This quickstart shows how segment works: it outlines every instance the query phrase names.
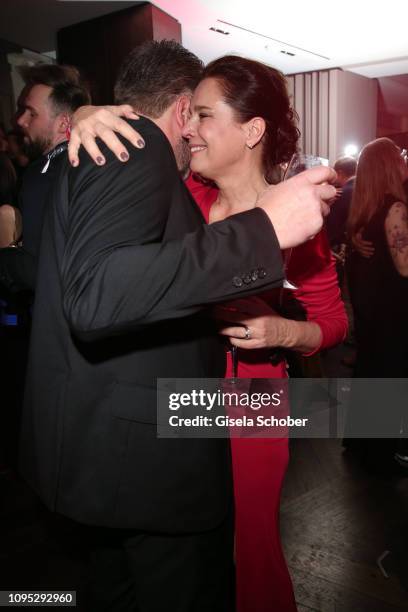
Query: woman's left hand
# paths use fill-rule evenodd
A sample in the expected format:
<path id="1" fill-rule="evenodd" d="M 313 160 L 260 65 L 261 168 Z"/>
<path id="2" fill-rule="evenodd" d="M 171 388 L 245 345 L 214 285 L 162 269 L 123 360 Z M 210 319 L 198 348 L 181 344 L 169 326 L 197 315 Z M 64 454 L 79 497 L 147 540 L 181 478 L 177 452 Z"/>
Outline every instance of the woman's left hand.
<path id="1" fill-rule="evenodd" d="M 288 320 L 278 314 L 265 302 L 259 298 L 252 298 L 249 300 L 238 300 L 215 308 L 215 316 L 224 323 L 227 323 L 220 328 L 219 333 L 229 338 L 232 345 L 245 349 L 255 349 L 278 346 L 282 346 L 283 340 L 285 337 Z"/>

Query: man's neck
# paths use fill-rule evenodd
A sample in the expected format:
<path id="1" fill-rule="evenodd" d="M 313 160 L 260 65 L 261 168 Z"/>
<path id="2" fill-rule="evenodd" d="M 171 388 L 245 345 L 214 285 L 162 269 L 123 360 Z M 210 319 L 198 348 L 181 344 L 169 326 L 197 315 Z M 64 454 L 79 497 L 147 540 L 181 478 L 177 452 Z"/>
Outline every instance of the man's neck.
<path id="1" fill-rule="evenodd" d="M 43 154 L 45 156 L 49 154 L 52 151 L 59 145 L 67 141 L 67 139 L 66 135 L 61 135 L 61 137 L 60 138 L 55 140 L 51 147 L 46 150 Z"/>

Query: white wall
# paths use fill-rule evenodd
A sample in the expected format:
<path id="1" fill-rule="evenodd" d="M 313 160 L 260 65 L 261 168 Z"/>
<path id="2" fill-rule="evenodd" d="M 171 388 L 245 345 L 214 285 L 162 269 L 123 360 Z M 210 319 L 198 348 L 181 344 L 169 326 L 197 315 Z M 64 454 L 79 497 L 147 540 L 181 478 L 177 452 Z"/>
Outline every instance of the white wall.
<path id="1" fill-rule="evenodd" d="M 302 73 L 287 77 L 289 91 L 293 97 L 293 104 L 299 116 L 299 125 L 302 135 L 300 145 L 303 152 L 328 158 L 332 164 L 338 157 L 344 154 L 344 147 L 348 144 L 356 144 L 359 149 L 365 144 L 376 137 L 377 99 L 377 81 L 349 72 L 336 69 L 322 71 L 317 71 L 310 73 Z"/>
<path id="2" fill-rule="evenodd" d="M 366 144 L 376 138 L 377 112 L 377 103 L 378 87 L 376 79 L 372 79 L 350 72 L 338 70 L 333 70 L 333 85 L 336 80 L 337 96 L 337 111 L 333 119 L 336 123 L 336 137 L 332 140 L 330 154 L 332 160 L 344 154 L 344 147 L 348 144 L 356 144 L 359 150 Z"/>

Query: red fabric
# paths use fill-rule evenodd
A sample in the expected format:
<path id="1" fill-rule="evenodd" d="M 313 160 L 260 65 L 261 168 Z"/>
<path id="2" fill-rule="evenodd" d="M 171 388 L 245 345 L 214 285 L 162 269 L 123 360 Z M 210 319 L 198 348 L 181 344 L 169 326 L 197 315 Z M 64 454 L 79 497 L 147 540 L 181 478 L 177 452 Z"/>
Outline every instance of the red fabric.
<path id="1" fill-rule="evenodd" d="M 285 297 L 291 298 L 292 296 L 298 300 L 306 311 L 307 320 L 315 322 L 320 326 L 322 333 L 322 343 L 313 352 L 332 346 L 342 341 L 346 337 L 348 322 L 346 312 L 340 295 L 335 264 L 325 232 L 323 230 L 313 239 L 291 250 L 288 256 L 287 279 L 299 288 L 294 291 L 285 288 Z M 217 196 L 217 189 L 205 185 L 190 175 L 186 183 L 208 223 L 210 209 Z M 258 359 L 255 368 L 261 368 L 256 377 L 275 377 L 284 375 L 282 371 L 271 366 L 272 370 L 266 371 Z M 253 364 L 241 372 L 240 377 L 254 377 Z"/>
<path id="2" fill-rule="evenodd" d="M 297 612 L 291 580 L 281 546 L 279 528 L 279 507 L 282 486 L 288 463 L 288 439 L 231 438 L 235 507 L 236 574 L 237 612 Z M 347 329 L 347 319 L 338 286 L 335 268 L 325 236 L 321 233 L 313 240 L 291 251 L 288 262 L 287 277 L 299 288 L 295 291 L 284 290 L 290 299 L 292 293 L 306 310 L 308 320 L 315 321 L 321 327 L 323 339 L 320 348 L 327 347 L 343 340 Z M 265 349 L 239 352 L 238 378 L 278 378 L 287 376 L 284 362 L 274 366 L 269 362 Z M 202 184 L 190 176 L 186 183 L 208 222 L 210 209 L 217 196 L 217 190 Z M 232 377 L 231 357 L 228 352 L 226 376 Z M 276 296 L 276 292 L 270 292 L 271 297 Z"/>
<path id="3" fill-rule="evenodd" d="M 327 348 L 343 341 L 347 333 L 348 321 L 343 302 L 341 299 L 337 276 L 335 261 L 331 253 L 326 233 L 322 231 L 313 239 L 293 249 L 290 256 L 287 272 L 288 280 L 293 282 L 299 288 L 293 292 L 294 297 L 301 303 L 306 312 L 307 320 L 315 322 L 320 326 L 322 333 L 322 343 L 313 353 L 321 349 Z"/>
<path id="4" fill-rule="evenodd" d="M 296 605 L 290 576 L 282 549 L 279 528 L 279 512 L 281 492 L 289 458 L 288 439 L 231 438 L 235 507 L 236 596 L 236 612 L 296 612 Z"/>

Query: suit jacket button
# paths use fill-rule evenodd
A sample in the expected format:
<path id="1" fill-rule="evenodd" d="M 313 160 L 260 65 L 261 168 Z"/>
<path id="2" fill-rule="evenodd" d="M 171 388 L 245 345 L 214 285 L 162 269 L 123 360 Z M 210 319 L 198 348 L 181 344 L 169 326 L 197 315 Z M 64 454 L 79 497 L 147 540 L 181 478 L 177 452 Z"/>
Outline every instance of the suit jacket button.
<path id="1" fill-rule="evenodd" d="M 246 284 L 250 284 L 252 280 L 251 276 L 250 274 L 246 274 L 243 278 L 243 282 Z"/>
<path id="2" fill-rule="evenodd" d="M 235 276 L 232 281 L 233 285 L 238 288 L 242 286 L 243 285 L 243 281 L 241 277 Z"/>
<path id="3" fill-rule="evenodd" d="M 255 269 L 251 271 L 251 279 L 254 283 L 258 278 L 259 273 L 258 269 Z"/>
<path id="4" fill-rule="evenodd" d="M 260 268 L 258 272 L 258 277 L 261 279 L 265 278 L 267 274 L 266 270 L 264 268 Z"/>

